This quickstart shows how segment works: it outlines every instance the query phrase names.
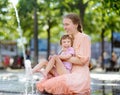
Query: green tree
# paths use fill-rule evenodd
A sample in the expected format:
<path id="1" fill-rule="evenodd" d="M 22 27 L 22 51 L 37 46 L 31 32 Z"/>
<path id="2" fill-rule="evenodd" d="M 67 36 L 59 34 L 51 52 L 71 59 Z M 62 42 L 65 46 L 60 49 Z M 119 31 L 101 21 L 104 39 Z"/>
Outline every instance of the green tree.
<path id="1" fill-rule="evenodd" d="M 102 3 L 101 0 L 99 1 L 95 1 L 97 2 L 93 1 L 89 2 L 86 12 L 85 19 L 85 23 L 84 27 L 86 28 L 84 28 L 87 33 L 90 34 L 93 42 L 100 41 L 101 37 L 98 35 L 101 35 L 102 31 L 103 28 L 105 30 L 105 34 L 104 35 L 107 40 L 110 40 L 111 36 L 111 33 L 110 32 L 113 28 L 115 32 L 116 31 L 120 31 L 119 24 L 119 20 L 120 22 L 119 16 L 115 10 L 111 10 L 111 8 L 110 7 L 106 7 L 107 5 L 107 3 L 103 1 Z"/>
<path id="2" fill-rule="evenodd" d="M 102 53 L 101 51 L 102 61 L 104 58 L 103 54 L 104 52 L 104 40 L 111 41 L 111 35 L 112 33 L 110 32 L 115 31 L 120 31 L 120 26 L 119 28 L 120 22 L 119 24 L 120 20 L 117 8 L 114 9 L 112 6 L 112 9 L 110 5 L 115 1 L 110 0 L 112 1 L 108 0 L 104 1 L 100 1 L 102 0 L 94 2 L 92 1 L 90 2 L 88 8 L 86 12 L 85 22 L 88 22 L 84 24 L 86 24 L 85 27 L 86 30 L 84 31 L 90 31 L 91 39 L 92 37 L 92 42 L 101 41 L 102 45 Z M 101 64 L 104 69 L 104 62 L 103 60 L 103 64 Z M 119 0 L 118 3 L 119 5 Z"/>
<path id="3" fill-rule="evenodd" d="M 15 32 L 14 21 L 11 19 L 13 19 L 12 15 L 10 13 L 11 6 L 10 2 L 7 1 L 9 0 L 1 0 L 0 3 L 0 10 L 1 8 L 0 13 L 1 13 L 0 18 L 0 29 L 1 27 L 0 32 L 0 39 L 3 40 L 10 40 L 8 39 L 14 40 L 16 38 L 15 35 L 17 36 L 17 33 L 15 33 L 16 31 Z M 14 34 L 11 33 L 12 31 L 13 33 Z M 12 37 L 13 38 L 10 37 L 11 35 Z"/>

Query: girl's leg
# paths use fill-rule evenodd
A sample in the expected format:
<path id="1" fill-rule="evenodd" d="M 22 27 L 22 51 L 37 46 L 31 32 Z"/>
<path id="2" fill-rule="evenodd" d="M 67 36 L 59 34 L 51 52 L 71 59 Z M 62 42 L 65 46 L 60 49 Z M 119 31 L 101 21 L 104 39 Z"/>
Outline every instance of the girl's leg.
<path id="1" fill-rule="evenodd" d="M 52 57 L 48 63 L 46 67 L 45 72 L 42 73 L 45 75 L 45 78 L 50 71 L 51 71 L 54 66 L 55 66 L 56 72 L 57 70 L 58 75 L 69 73 L 69 72 L 65 67 L 60 58 L 56 55 L 52 56 Z M 54 69 L 54 71 L 55 71 L 55 70 Z"/>
<path id="2" fill-rule="evenodd" d="M 56 65 L 55 63 L 57 73 L 60 75 L 65 74 L 70 72 L 65 68 L 65 67 L 63 63 L 60 58 L 56 55 L 55 58 Z"/>
<path id="3" fill-rule="evenodd" d="M 45 76 L 47 76 L 47 74 L 51 71 L 55 64 L 55 58 L 53 56 L 49 61 L 45 69 L 45 73 L 44 71 Z"/>
<path id="4" fill-rule="evenodd" d="M 44 60 L 42 61 L 38 64 L 32 69 L 32 73 L 39 72 L 41 68 L 45 66 L 48 62 L 47 60 Z"/>

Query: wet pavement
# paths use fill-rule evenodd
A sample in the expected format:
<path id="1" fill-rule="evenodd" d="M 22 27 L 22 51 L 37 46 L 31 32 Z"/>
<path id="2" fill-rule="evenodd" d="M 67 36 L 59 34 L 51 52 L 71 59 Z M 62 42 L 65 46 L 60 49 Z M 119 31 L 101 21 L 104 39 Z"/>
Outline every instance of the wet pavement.
<path id="1" fill-rule="evenodd" d="M 38 79 L 39 81 L 41 77 L 41 75 L 33 75 L 33 77 L 29 77 L 32 79 L 25 78 L 29 76 L 26 76 L 25 71 L 24 69 L 15 69 L 17 70 L 13 69 L 15 70 L 9 69 L 6 70 L 0 70 L 0 95 L 35 95 L 33 94 L 37 95 L 37 93 L 35 89 L 35 83 Z"/>
<path id="2" fill-rule="evenodd" d="M 26 81 L 26 77 L 25 70 L 23 69 L 11 69 L 9 68 L 5 70 L 0 70 L 0 95 L 40 95 L 40 93 L 37 93 L 36 89 L 35 88 L 35 83 L 43 77 L 39 74 L 37 74 L 33 75 L 32 80 L 27 80 L 27 83 Z M 91 71 L 91 95 L 120 95 L 120 72 L 107 72 L 107 73 L 103 71 Z"/>

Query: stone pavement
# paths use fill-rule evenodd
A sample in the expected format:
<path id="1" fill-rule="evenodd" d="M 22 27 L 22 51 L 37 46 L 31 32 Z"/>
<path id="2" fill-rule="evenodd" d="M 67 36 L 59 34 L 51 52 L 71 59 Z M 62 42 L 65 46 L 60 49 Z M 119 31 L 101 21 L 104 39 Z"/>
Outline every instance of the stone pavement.
<path id="1" fill-rule="evenodd" d="M 24 95 L 26 92 L 27 90 L 27 94 L 29 91 L 29 95 L 34 95 L 30 93 L 35 93 L 35 95 L 37 95 L 36 89 L 35 91 L 35 85 L 34 85 L 37 80 L 39 80 L 43 77 L 39 74 L 35 74 L 33 77 L 33 78 L 35 81 L 28 81 L 26 85 L 25 72 L 25 70 L 23 69 L 11 69 L 9 68 L 5 70 L 0 70 L 0 95 Z M 91 95 L 120 95 L 120 72 L 107 72 L 107 73 L 103 70 L 99 68 L 97 68 L 91 71 L 91 91 L 92 91 Z M 33 86 L 34 88 L 32 88 L 32 84 Z M 27 84 L 27 89 L 26 87 Z M 31 92 L 32 91 L 34 92 Z"/>
<path id="2" fill-rule="evenodd" d="M 92 82 L 91 80 L 92 93 L 93 91 L 92 95 L 120 95 L 120 71 L 116 72 L 112 71 L 108 72 L 105 71 L 107 70 L 103 70 L 100 68 L 96 68 L 91 71 L 91 76 Z M 99 92 L 100 90 L 100 94 Z"/>
<path id="3" fill-rule="evenodd" d="M 39 80 L 41 79 L 37 76 L 39 75 L 35 75 L 33 76 L 34 80 L 28 80 L 28 78 L 26 78 L 25 70 L 23 69 L 11 69 L 9 68 L 5 70 L 3 69 L 4 70 L 0 70 L 0 95 L 29 95 L 27 94 L 31 95 L 30 94 L 32 95 L 37 92 L 34 91 L 36 91 L 35 88 L 35 84 L 34 82 L 38 80 Z M 36 93 L 35 95 L 37 95 Z"/>

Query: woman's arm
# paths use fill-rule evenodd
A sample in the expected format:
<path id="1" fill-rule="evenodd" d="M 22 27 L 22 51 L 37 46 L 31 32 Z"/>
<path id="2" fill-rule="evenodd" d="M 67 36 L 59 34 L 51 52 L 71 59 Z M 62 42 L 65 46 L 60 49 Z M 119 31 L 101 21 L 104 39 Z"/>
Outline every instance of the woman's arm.
<path id="1" fill-rule="evenodd" d="M 74 41 L 76 41 L 74 45 L 75 55 L 76 56 L 73 56 L 70 58 L 66 60 L 66 61 L 70 62 L 74 64 L 84 65 L 89 63 L 91 54 L 91 43 L 89 37 L 85 35 L 84 35 L 80 37 L 76 37 L 78 38 Z"/>
<path id="2" fill-rule="evenodd" d="M 77 64 L 82 66 L 83 65 L 88 62 L 90 58 L 88 57 L 82 57 L 80 58 L 76 56 L 73 56 L 71 57 L 65 61 L 72 63 L 73 64 Z"/>

